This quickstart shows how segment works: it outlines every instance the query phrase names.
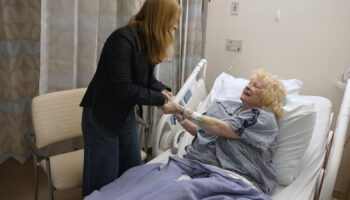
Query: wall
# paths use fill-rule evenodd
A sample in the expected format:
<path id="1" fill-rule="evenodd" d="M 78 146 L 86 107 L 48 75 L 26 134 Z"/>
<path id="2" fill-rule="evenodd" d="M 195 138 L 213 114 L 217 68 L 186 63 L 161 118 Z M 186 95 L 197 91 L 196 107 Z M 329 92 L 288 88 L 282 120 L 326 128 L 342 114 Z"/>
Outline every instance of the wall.
<path id="1" fill-rule="evenodd" d="M 220 73 L 224 71 L 240 77 L 248 77 L 254 69 L 262 67 L 284 79 L 295 78 L 302 80 L 304 84 L 301 94 L 315 95 L 327 97 L 332 101 L 334 108 L 334 122 L 337 117 L 343 93 L 344 92 L 335 85 L 345 69 L 350 66 L 350 1 L 344 0 L 282 0 L 267 0 L 263 1 L 257 0 L 236 0 L 239 4 L 239 16 L 230 16 L 230 8 L 232 0 L 211 0 L 208 5 L 207 22 L 205 44 L 205 57 L 208 61 L 208 68 L 207 75 L 209 88 Z M 336 190 L 346 191 L 349 180 L 349 166 L 350 149 L 348 146 L 344 152 L 343 160 L 340 169 L 341 177 L 337 179 Z M 237 59 L 230 72 L 228 69 L 234 57 L 232 52 L 225 52 L 225 46 L 226 38 L 243 39 L 242 52 L 237 54 Z M 282 13 L 279 21 L 275 20 L 278 8 Z"/>

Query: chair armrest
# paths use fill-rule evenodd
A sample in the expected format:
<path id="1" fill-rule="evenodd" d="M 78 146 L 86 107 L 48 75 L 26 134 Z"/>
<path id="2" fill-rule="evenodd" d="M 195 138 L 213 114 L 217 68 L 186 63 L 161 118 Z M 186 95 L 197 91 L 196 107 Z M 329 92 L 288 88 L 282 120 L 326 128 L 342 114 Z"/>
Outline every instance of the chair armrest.
<path id="1" fill-rule="evenodd" d="M 139 116 L 139 112 L 140 110 L 139 111 L 139 106 L 135 106 L 133 111 L 135 116 L 136 122 L 140 125 L 147 129 L 150 128 L 150 127 L 149 123 L 148 123 L 142 119 L 143 118 Z M 141 114 L 142 116 L 142 113 Z"/>
<path id="2" fill-rule="evenodd" d="M 35 155 L 37 158 L 39 162 L 44 159 L 48 159 L 48 156 L 41 152 L 39 148 L 37 148 L 33 140 L 34 135 L 31 133 L 26 133 L 24 136 L 28 143 L 32 151 Z"/>

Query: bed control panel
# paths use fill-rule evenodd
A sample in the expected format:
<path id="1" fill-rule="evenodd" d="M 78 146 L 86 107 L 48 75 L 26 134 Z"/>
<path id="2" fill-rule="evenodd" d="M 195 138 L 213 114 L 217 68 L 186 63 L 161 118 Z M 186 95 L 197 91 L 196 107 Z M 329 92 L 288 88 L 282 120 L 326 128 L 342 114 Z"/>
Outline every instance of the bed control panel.
<path id="1" fill-rule="evenodd" d="M 171 115 L 170 118 L 170 122 L 172 125 L 176 125 L 176 120 L 175 115 Z"/>
<path id="2" fill-rule="evenodd" d="M 188 89 L 183 98 L 184 103 L 187 104 L 191 98 L 192 97 L 192 93 L 190 89 Z"/>
<path id="3" fill-rule="evenodd" d="M 192 91 L 189 89 L 188 89 L 182 99 L 183 100 L 179 102 L 179 104 L 186 107 L 192 97 Z M 171 125 L 176 125 L 176 119 L 174 115 L 171 115 L 169 119 Z"/>

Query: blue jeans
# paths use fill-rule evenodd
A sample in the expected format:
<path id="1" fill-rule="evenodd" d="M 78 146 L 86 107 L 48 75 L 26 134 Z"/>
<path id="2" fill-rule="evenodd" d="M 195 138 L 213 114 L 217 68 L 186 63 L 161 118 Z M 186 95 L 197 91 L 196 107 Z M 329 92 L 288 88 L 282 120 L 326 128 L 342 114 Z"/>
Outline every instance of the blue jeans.
<path id="1" fill-rule="evenodd" d="M 128 169 L 141 164 L 140 147 L 137 126 L 134 114 L 134 112 L 131 112 L 125 122 L 125 125 L 120 133 L 116 133 L 106 130 L 96 123 L 92 115 L 92 110 L 89 108 L 84 108 L 82 116 L 82 127 L 84 142 L 84 159 L 82 193 L 83 197 L 88 195 L 94 191 L 111 182 L 121 175 Z"/>

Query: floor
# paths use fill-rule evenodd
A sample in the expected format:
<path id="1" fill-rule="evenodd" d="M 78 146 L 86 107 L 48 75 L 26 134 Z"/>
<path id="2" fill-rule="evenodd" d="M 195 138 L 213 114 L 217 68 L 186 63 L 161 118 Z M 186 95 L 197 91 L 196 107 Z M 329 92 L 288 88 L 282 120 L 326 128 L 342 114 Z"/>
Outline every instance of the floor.
<path id="1" fill-rule="evenodd" d="M 0 165 L 0 200 L 34 200 L 34 175 L 33 164 L 32 159 L 28 159 L 27 163 L 21 164 L 16 161 L 12 159 L 9 159 Z M 81 188 L 76 189 L 57 191 L 54 192 L 55 200 L 77 200 L 81 199 Z M 39 174 L 39 200 L 49 200 L 47 182 L 47 178 L 45 174 L 40 167 Z M 350 200 L 350 195 L 346 198 L 340 198 Z"/>
<path id="2" fill-rule="evenodd" d="M 28 159 L 27 163 L 21 164 L 16 161 L 12 159 L 9 159 L 0 165 L 0 200 L 34 200 L 34 175 L 33 164 L 32 159 Z M 57 191 L 54 192 L 55 200 L 77 200 L 81 199 L 81 188 L 77 189 Z M 49 200 L 47 182 L 47 178 L 44 172 L 40 168 L 39 173 L 39 200 Z"/>

